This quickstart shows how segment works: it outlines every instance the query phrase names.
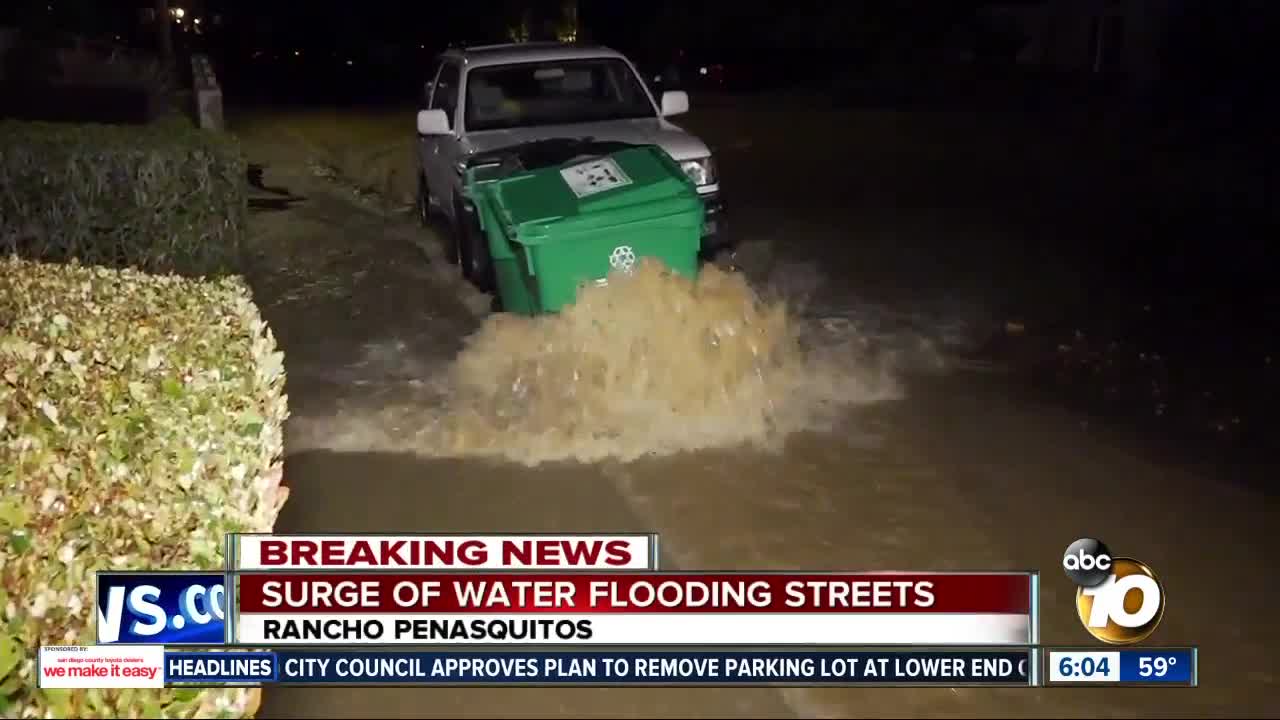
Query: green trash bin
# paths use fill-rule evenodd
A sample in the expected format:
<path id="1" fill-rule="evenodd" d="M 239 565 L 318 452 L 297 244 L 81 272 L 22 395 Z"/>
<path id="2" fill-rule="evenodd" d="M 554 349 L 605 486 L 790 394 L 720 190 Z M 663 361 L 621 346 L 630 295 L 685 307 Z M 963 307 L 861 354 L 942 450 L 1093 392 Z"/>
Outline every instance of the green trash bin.
<path id="1" fill-rule="evenodd" d="M 574 160 L 530 170 L 518 158 L 475 164 L 467 171 L 467 190 L 490 248 L 496 284 L 505 311 L 530 315 L 555 312 L 574 302 L 583 283 L 604 283 L 613 272 L 627 272 L 646 256 L 660 260 L 672 271 L 691 277 L 696 277 L 704 208 L 692 183 L 667 153 L 657 146 L 626 146 L 606 154 L 578 153 Z"/>

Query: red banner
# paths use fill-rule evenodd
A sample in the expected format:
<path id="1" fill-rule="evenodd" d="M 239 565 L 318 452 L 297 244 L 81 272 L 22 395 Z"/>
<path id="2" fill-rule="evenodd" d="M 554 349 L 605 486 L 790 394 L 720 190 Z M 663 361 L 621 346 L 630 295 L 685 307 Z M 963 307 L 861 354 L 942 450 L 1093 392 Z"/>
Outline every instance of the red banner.
<path id="1" fill-rule="evenodd" d="M 240 574 L 238 610 L 243 613 L 668 613 L 902 613 L 1029 614 L 1032 576 L 1024 574 L 968 573 L 770 574 L 756 573 L 691 574 L 687 573 L 572 574 L 512 573 L 492 574 L 331 574 Z"/>

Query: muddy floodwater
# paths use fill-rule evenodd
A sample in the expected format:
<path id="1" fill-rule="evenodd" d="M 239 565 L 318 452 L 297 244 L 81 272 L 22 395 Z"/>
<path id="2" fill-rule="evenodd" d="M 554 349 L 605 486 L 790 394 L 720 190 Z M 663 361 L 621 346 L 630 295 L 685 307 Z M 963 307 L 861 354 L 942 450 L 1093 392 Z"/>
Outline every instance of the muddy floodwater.
<path id="1" fill-rule="evenodd" d="M 286 480 L 292 492 L 277 529 L 283 532 L 658 532 L 663 568 L 722 570 L 1040 569 L 1042 634 L 1045 644 L 1093 645 L 1075 617 L 1073 585 L 1055 566 L 1069 542 L 1090 535 L 1154 568 L 1166 590 L 1168 607 L 1152 644 L 1201 646 L 1200 688 L 1194 690 L 917 688 L 577 689 L 268 689 L 261 717 L 551 717 L 901 717 L 905 716 L 1104 717 L 1273 716 L 1280 708 L 1273 651 L 1280 635 L 1270 618 L 1275 508 L 1272 497 L 1219 471 L 1166 462 L 1093 420 L 1022 393 L 997 366 L 975 362 L 962 352 L 996 320 L 982 313 L 980 296 L 943 294 L 937 267 L 892 281 L 919 242 L 900 233 L 942 231 L 919 212 L 892 224 L 817 210 L 802 218 L 762 199 L 738 215 L 749 229 L 740 274 L 711 269 L 698 286 L 655 275 L 601 289 L 578 311 L 539 321 L 494 316 L 438 252 L 438 235 L 399 213 L 377 208 L 310 171 L 308 145 L 259 144 L 270 181 L 306 198 L 285 211 L 255 214 L 255 293 L 285 352 L 292 417 L 286 430 Z M 898 289 L 877 294 L 875 252 L 884 254 L 879 286 Z M 281 121 L 258 127 L 270 139 L 280 138 Z"/>
<path id="2" fill-rule="evenodd" d="M 531 465 L 554 461 L 625 461 L 723 447 L 777 448 L 795 432 L 829 427 L 845 408 L 894 398 L 899 390 L 884 359 L 872 357 L 845 337 L 789 312 L 784 299 L 763 300 L 742 274 L 708 265 L 695 280 L 673 274 L 657 263 L 643 262 L 631 273 L 615 273 L 608 285 L 583 288 L 576 304 L 559 314 L 535 317 L 496 313 L 486 317 L 453 361 L 433 378 L 438 395 L 419 402 L 421 428 L 395 449 L 430 457 L 489 457 Z"/>

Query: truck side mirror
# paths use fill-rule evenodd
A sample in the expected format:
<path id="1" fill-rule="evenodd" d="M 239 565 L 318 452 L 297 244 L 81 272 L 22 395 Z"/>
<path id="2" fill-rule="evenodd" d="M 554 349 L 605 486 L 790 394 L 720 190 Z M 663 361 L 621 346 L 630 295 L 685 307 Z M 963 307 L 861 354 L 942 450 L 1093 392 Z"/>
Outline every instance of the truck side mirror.
<path id="1" fill-rule="evenodd" d="M 665 117 L 675 116 L 688 112 L 689 108 L 689 100 L 686 91 L 665 91 L 661 97 L 661 105 L 662 115 Z"/>
<path id="2" fill-rule="evenodd" d="M 443 135 L 449 134 L 451 130 L 448 117 L 442 109 L 431 109 L 429 110 L 420 110 L 417 115 L 417 130 L 420 135 L 428 136 Z"/>

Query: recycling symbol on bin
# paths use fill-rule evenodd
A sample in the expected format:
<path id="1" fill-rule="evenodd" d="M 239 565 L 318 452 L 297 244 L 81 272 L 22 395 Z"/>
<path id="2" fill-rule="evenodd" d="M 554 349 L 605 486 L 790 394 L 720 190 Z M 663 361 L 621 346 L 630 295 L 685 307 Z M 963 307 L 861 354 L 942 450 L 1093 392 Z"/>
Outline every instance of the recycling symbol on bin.
<path id="1" fill-rule="evenodd" d="M 633 249 L 629 246 L 619 246 L 612 251 L 609 258 L 610 265 L 615 269 L 630 273 L 636 263 L 637 258 Z"/>

